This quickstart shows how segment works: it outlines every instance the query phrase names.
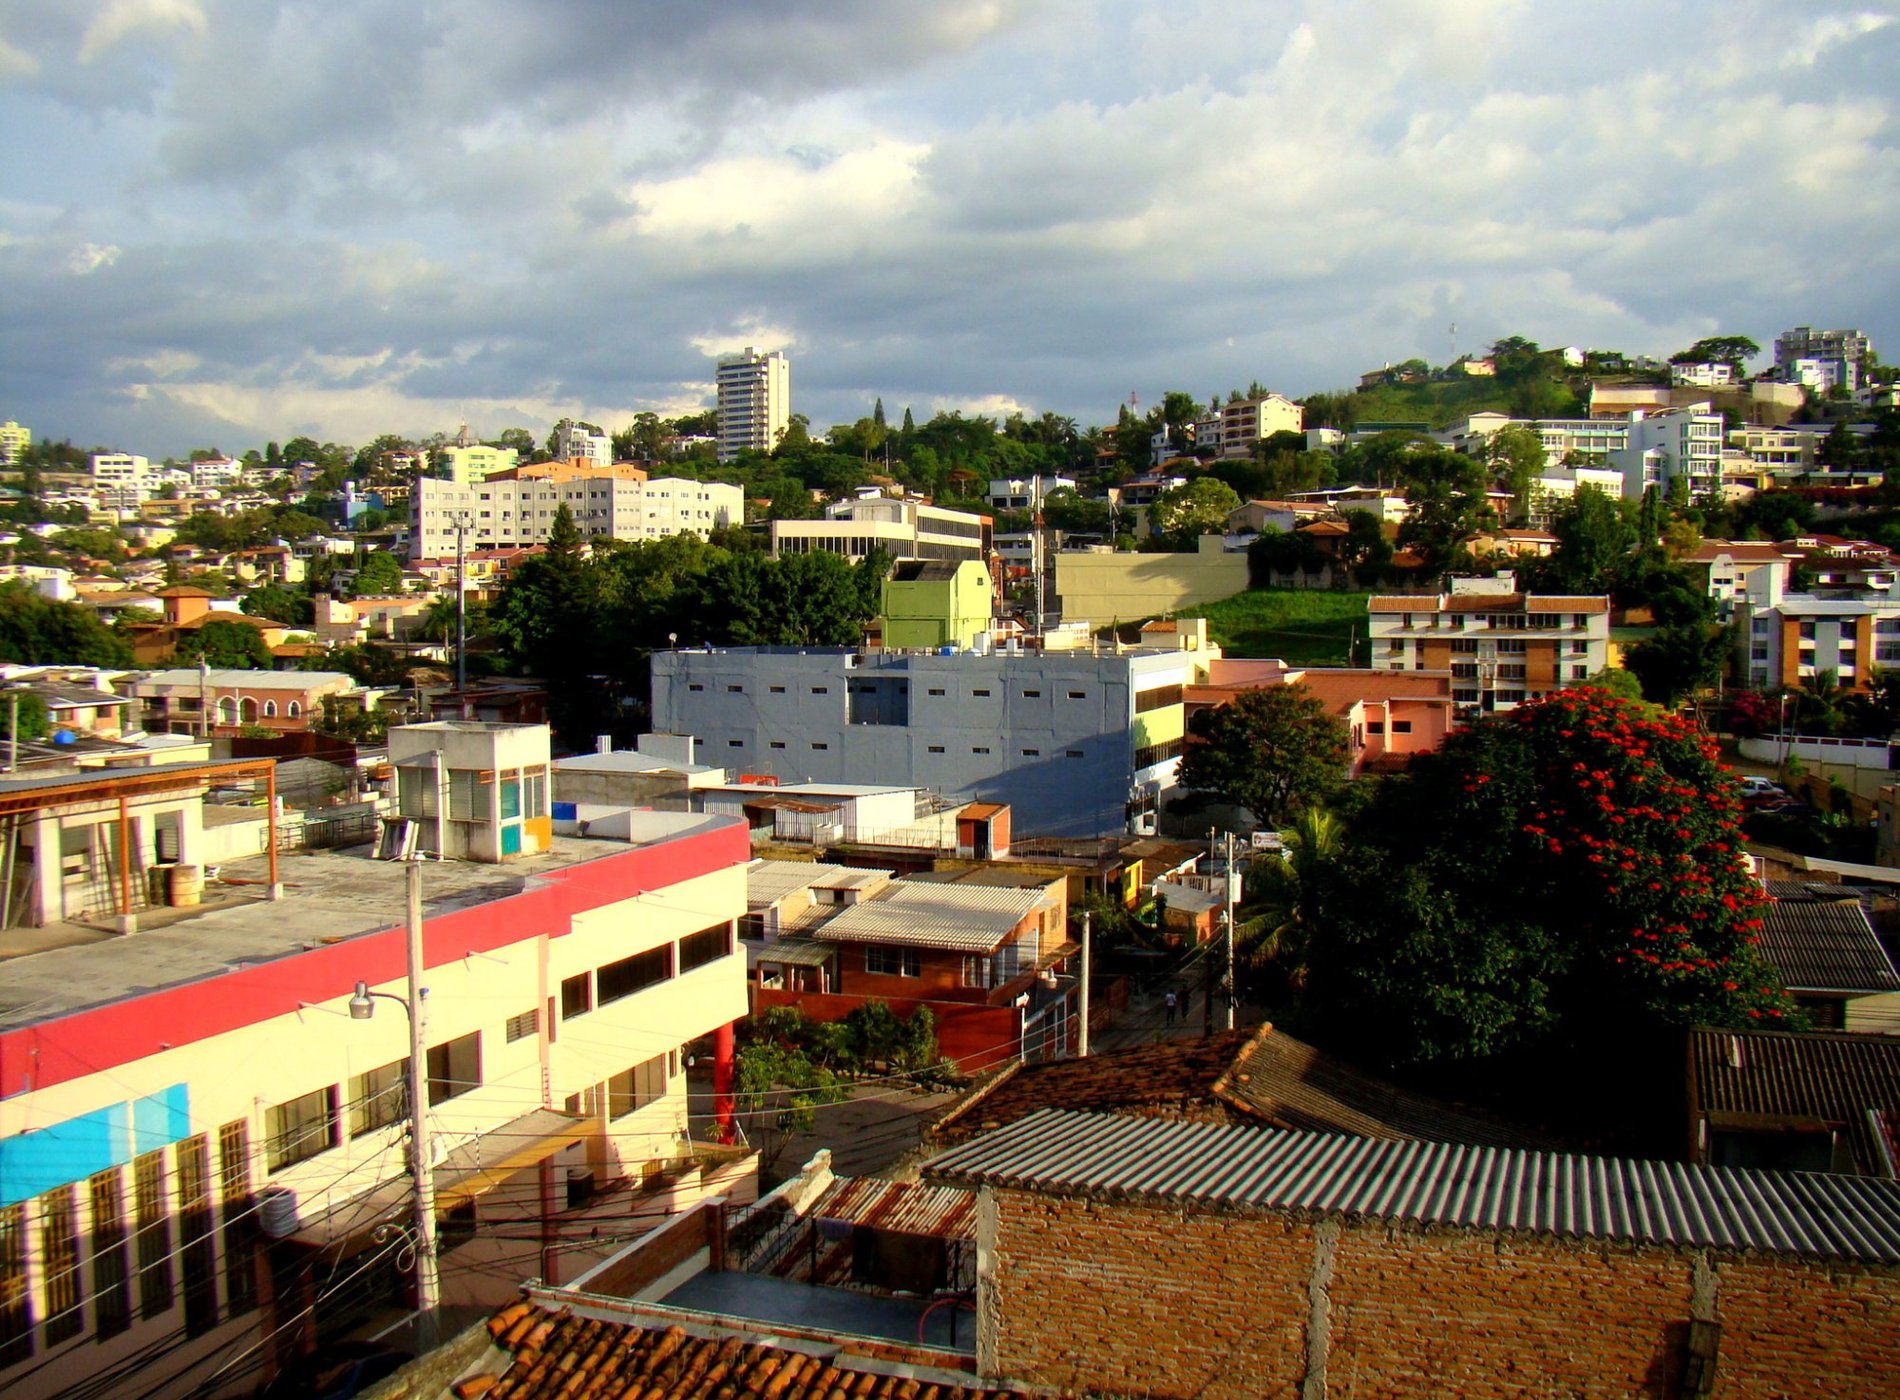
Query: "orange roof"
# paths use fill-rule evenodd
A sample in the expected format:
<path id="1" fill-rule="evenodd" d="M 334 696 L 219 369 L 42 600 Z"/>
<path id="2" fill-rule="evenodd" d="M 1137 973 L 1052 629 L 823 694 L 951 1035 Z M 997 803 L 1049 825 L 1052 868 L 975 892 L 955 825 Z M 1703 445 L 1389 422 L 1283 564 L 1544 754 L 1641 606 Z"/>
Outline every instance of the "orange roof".
<path id="1" fill-rule="evenodd" d="M 1607 596 L 1597 595 L 1570 596 L 1566 595 L 1528 595 L 1524 601 L 1525 609 L 1530 612 L 1609 612 L 1610 600 Z"/>
<path id="2" fill-rule="evenodd" d="M 170 586 L 154 593 L 150 596 L 162 598 L 176 597 L 181 598 L 215 598 L 218 594 L 192 585 L 179 584 Z"/>
<path id="3" fill-rule="evenodd" d="M 1352 670 L 1317 669 L 1305 671 L 1289 682 L 1304 685 L 1335 713 L 1344 713 L 1359 703 L 1409 700 L 1428 703 L 1451 704 L 1451 679 L 1448 672 L 1412 672 Z"/>
<path id="4" fill-rule="evenodd" d="M 1735 561 L 1763 563 L 1784 561 L 1787 557 L 1780 545 L 1772 543 L 1705 540 L 1686 558 L 1695 563 L 1712 563 L 1719 557 L 1727 557 Z"/>

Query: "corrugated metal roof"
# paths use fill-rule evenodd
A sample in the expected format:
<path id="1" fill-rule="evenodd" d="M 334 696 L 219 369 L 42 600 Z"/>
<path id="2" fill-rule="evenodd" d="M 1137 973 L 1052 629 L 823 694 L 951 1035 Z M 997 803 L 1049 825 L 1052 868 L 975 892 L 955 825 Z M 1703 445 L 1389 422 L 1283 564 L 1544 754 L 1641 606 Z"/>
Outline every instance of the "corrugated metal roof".
<path id="1" fill-rule="evenodd" d="M 755 908 L 770 906 L 797 890 L 810 888 L 824 881 L 840 877 L 846 868 L 838 865 L 778 860 L 757 860 L 747 867 L 747 904 Z"/>
<path id="2" fill-rule="evenodd" d="M 1854 1032 L 1790 1032 L 1697 1030 L 1691 1037 L 1693 1112 L 1735 1122 L 1748 1120 L 1767 1130 L 1779 1123 L 1834 1124 L 1843 1132 L 1861 1172 L 1878 1173 L 1883 1155 L 1866 1110 L 1900 1113 L 1900 1039 Z"/>
<path id="3" fill-rule="evenodd" d="M 870 1178 L 840 1178 L 827 1188 L 806 1213 L 813 1218 L 848 1221 L 874 1228 L 903 1234 L 974 1240 L 976 1195 L 972 1190 Z"/>
<path id="4" fill-rule="evenodd" d="M 836 953 L 835 949 L 826 945 L 801 940 L 793 941 L 783 940 L 767 944 L 758 950 L 756 957 L 758 962 L 789 966 L 821 966 L 829 962 Z"/>
<path id="5" fill-rule="evenodd" d="M 1837 898 L 1778 898 L 1759 909 L 1763 921 L 1761 953 L 1780 973 L 1786 986 L 1793 991 L 1863 993 L 1900 991 L 1900 975 L 1875 933 L 1861 904 L 1847 891 Z"/>
<path id="6" fill-rule="evenodd" d="M 1188 1203 L 1210 1207 L 1342 1214 L 1416 1223 L 1680 1246 L 1711 1246 L 1900 1264 L 1900 1184 L 1855 1177 L 1737 1170 L 1415 1141 L 1407 1142 L 1047 1110 L 945 1153 L 925 1165 L 925 1176 L 945 1183 Z"/>
<path id="7" fill-rule="evenodd" d="M 877 943 L 971 952 L 993 952 L 1031 912 L 1051 899 L 1044 890 L 899 882 L 877 897 L 846 908 L 822 927 L 822 938 L 828 942 Z"/>

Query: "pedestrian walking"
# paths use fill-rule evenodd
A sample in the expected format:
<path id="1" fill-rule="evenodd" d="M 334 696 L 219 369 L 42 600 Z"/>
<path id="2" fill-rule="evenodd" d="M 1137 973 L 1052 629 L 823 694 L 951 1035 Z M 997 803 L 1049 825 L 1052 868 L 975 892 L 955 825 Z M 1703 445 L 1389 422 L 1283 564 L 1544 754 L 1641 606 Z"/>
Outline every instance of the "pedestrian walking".
<path id="1" fill-rule="evenodd" d="M 1177 998 L 1175 993 L 1171 988 L 1164 996 L 1165 1022 L 1168 1027 L 1172 1027 L 1175 1023 L 1177 1007 Z"/>

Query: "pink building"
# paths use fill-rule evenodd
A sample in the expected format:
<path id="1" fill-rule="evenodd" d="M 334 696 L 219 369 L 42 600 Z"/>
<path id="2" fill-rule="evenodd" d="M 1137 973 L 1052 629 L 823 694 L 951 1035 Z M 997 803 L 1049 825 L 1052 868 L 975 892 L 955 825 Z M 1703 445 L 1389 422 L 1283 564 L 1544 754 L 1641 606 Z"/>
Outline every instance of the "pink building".
<path id="1" fill-rule="evenodd" d="M 1348 772 L 1353 777 L 1369 767 L 1376 770 L 1402 767 L 1414 754 L 1436 750 L 1455 723 L 1449 671 L 1387 671 L 1353 668 L 1291 668 L 1279 660 L 1233 659 L 1212 660 L 1207 684 L 1186 687 L 1184 702 L 1189 721 L 1198 710 L 1225 703 L 1243 691 L 1279 684 L 1303 684 L 1348 728 Z"/>

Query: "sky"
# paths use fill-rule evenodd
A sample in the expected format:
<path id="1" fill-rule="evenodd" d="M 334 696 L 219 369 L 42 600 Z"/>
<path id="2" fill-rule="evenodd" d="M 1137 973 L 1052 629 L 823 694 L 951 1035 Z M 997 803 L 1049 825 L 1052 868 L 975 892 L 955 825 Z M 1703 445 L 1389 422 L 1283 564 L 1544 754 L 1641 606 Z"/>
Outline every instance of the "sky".
<path id="1" fill-rule="evenodd" d="M 302 434 L 337 442 L 548 425 L 565 415 L 617 429 L 643 409 L 670 416 L 711 406 L 715 356 L 752 344 L 791 357 L 793 407 L 820 429 L 871 411 L 1059 412 L 1091 425 L 1178 388 L 1203 399 L 1255 381 L 1292 396 L 1351 385 L 1362 371 L 1416 356 L 1438 364 L 1504 336 L 1666 355 L 1707 334 L 1855 326 L 1900 360 L 1900 2 L 1646 0 L 400 0 L 0 0 L 0 412 L 47 436 L 163 457 L 210 445 L 235 453 Z"/>

